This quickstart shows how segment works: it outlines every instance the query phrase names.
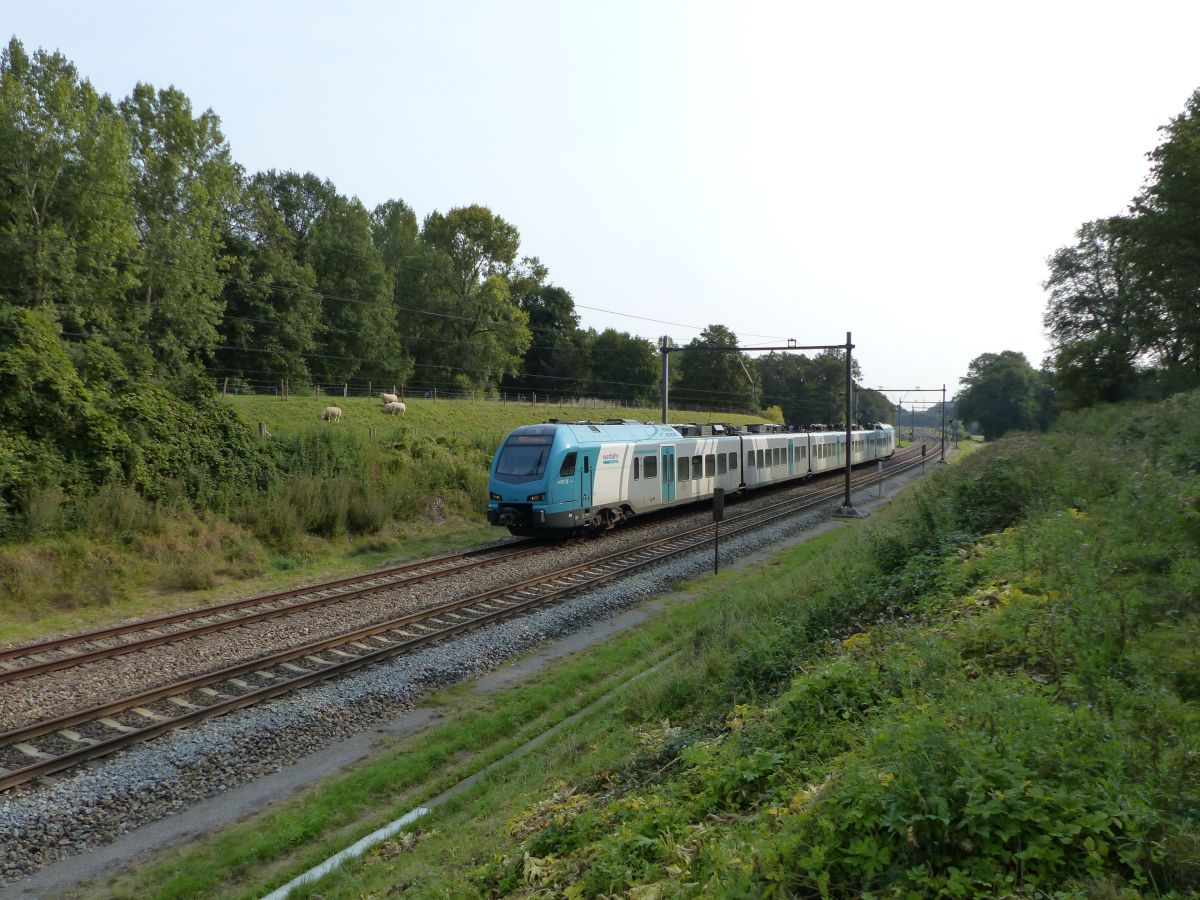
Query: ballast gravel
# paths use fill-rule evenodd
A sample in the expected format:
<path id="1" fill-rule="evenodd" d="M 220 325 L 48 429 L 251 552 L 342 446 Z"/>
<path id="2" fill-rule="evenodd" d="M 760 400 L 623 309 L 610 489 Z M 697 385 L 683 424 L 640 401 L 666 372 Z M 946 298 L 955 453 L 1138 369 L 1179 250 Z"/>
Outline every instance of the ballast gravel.
<path id="1" fill-rule="evenodd" d="M 710 546 L 669 560 L 605 586 L 351 674 L 263 704 L 173 732 L 38 785 L 17 787 L 5 793 L 0 808 L 1 885 L 16 881 L 54 861 L 110 841 L 124 833 L 293 762 L 314 751 L 410 709 L 433 688 L 484 673 L 510 657 L 667 590 L 680 581 L 706 572 L 713 565 Z M 723 560 L 744 556 L 821 521 L 839 504 L 831 502 L 760 531 L 721 540 Z M 616 551 L 628 536 L 616 533 L 597 555 Z M 679 531 L 679 518 L 661 527 Z M 645 543 L 648 535 L 639 530 L 635 542 Z M 553 565 L 566 565 L 559 556 Z"/>

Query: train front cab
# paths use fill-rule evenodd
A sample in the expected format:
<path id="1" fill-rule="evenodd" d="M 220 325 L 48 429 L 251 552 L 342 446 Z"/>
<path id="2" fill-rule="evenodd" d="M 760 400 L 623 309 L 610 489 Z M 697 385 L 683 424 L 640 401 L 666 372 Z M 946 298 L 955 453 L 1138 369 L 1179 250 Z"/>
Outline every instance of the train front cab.
<path id="1" fill-rule="evenodd" d="M 553 424 L 540 424 L 516 428 L 495 454 L 491 471 L 487 517 L 490 524 L 507 527 L 514 535 L 545 535 L 566 533 L 586 523 L 584 512 L 592 507 L 593 480 L 599 455 L 599 446 L 580 446 L 569 429 Z"/>

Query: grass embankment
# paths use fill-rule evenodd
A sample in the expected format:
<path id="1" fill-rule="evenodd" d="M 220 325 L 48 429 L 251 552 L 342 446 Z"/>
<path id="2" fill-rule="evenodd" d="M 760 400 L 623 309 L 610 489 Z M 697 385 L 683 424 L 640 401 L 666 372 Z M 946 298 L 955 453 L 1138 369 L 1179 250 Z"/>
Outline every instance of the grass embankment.
<path id="1" fill-rule="evenodd" d="M 1200 742 L 1197 584 L 1200 580 L 1200 396 L 1191 394 L 1150 410 L 1105 410 L 1070 420 L 1051 438 L 1014 438 L 976 451 L 882 514 L 821 540 L 784 554 L 751 575 L 732 571 L 702 582 L 696 602 L 669 608 L 651 626 L 559 666 L 552 679 L 479 703 L 466 694 L 446 700 L 450 725 L 398 746 L 392 754 L 315 790 L 308 798 L 106 887 L 117 896 L 251 896 L 308 866 L 603 693 L 605 699 L 571 728 L 420 821 L 412 834 L 390 841 L 296 897 L 387 896 L 404 887 L 419 895 L 704 896 L 1192 896 L 1200 886 Z M 664 669 L 626 689 L 605 689 L 673 653 Z"/>
<path id="2" fill-rule="evenodd" d="M 286 402 L 262 396 L 229 396 L 226 401 L 252 429 L 265 421 L 279 458 L 280 478 L 254 502 L 229 504 L 217 511 L 197 510 L 180 498 L 151 502 L 122 486 L 105 487 L 68 514 L 59 492 L 36 494 L 27 505 L 28 540 L 0 545 L 0 643 L 203 603 L 236 592 L 256 592 L 496 540 L 504 534 L 484 524 L 487 470 L 496 445 L 512 427 L 551 418 L 655 418 L 654 410 L 410 399 L 405 416 L 385 416 L 379 399 L 294 397 Z M 321 422 L 319 412 L 332 403 L 344 409 L 341 423 Z M 687 422 L 698 414 L 678 413 Z M 737 415 L 735 421 L 761 421 Z"/>

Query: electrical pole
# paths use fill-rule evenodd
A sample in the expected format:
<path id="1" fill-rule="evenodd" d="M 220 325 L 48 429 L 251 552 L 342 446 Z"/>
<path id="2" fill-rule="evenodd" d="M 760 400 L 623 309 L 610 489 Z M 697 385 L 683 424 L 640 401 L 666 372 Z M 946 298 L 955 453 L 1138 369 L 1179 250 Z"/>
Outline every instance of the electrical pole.
<path id="1" fill-rule="evenodd" d="M 662 359 L 661 382 L 661 416 L 663 425 L 668 424 L 668 410 L 669 372 L 668 368 L 669 348 L 670 337 L 665 335 L 660 338 L 660 351 Z"/>
<path id="2" fill-rule="evenodd" d="M 853 385 L 852 376 L 852 352 L 853 348 L 851 332 L 847 332 L 845 348 L 846 356 L 845 450 L 845 469 L 843 505 L 836 514 L 841 517 L 860 517 L 862 514 L 855 510 L 851 502 L 852 444 Z"/>

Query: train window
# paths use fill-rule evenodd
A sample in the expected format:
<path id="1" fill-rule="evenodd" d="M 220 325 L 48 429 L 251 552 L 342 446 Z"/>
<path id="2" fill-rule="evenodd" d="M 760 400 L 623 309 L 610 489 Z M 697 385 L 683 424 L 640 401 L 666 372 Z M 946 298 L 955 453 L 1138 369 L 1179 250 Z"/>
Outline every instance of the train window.
<path id="1" fill-rule="evenodd" d="M 714 454 L 707 454 L 704 459 L 705 477 L 713 477 L 716 473 L 716 459 Z"/>
<path id="2" fill-rule="evenodd" d="M 783 465 L 783 448 L 775 448 L 774 451 L 775 461 L 775 465 Z"/>
<path id="3" fill-rule="evenodd" d="M 686 457 L 680 457 L 677 461 L 677 466 L 678 480 L 680 482 L 689 480 L 690 466 L 689 459 Z"/>
<path id="4" fill-rule="evenodd" d="M 729 467 L 730 471 L 735 471 L 738 467 L 738 458 L 736 452 L 729 452 Z"/>
<path id="5" fill-rule="evenodd" d="M 633 462 L 633 480 L 639 480 L 640 476 L 640 458 L 635 456 Z"/>
<path id="6" fill-rule="evenodd" d="M 747 467 L 755 467 L 755 454 L 752 449 L 747 452 L 747 459 L 746 463 Z"/>
<path id="7" fill-rule="evenodd" d="M 720 475 L 726 474 L 727 470 L 727 457 L 725 453 L 717 454 L 717 473 Z"/>
<path id="8" fill-rule="evenodd" d="M 756 452 L 757 461 L 757 465 L 760 469 L 764 467 L 764 450 L 759 448 Z"/>
<path id="9" fill-rule="evenodd" d="M 583 469 L 584 473 L 588 473 L 590 471 L 589 466 L 589 458 L 585 455 L 583 459 Z"/>
<path id="10" fill-rule="evenodd" d="M 691 458 L 692 474 L 693 479 L 698 479 L 702 478 L 704 474 L 703 472 L 702 457 L 698 455 Z"/>
<path id="11" fill-rule="evenodd" d="M 559 476 L 564 477 L 574 476 L 575 472 L 577 459 L 577 452 L 570 452 L 564 456 L 560 469 Z"/>
<path id="12" fill-rule="evenodd" d="M 644 461 L 644 475 L 646 479 L 653 479 L 657 477 L 657 458 L 653 456 L 647 456 Z"/>

